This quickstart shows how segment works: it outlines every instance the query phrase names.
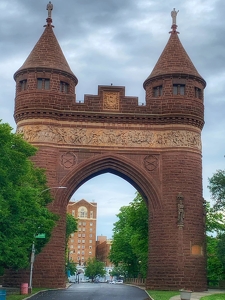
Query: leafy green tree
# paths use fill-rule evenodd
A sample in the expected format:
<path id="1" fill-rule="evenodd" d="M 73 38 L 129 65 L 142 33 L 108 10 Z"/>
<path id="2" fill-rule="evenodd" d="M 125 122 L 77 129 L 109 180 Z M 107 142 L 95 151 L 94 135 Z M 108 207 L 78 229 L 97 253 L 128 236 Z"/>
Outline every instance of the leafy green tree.
<path id="1" fill-rule="evenodd" d="M 21 135 L 12 133 L 12 128 L 7 124 L 0 122 L 0 141 L 1 145 L 0 150 L 0 226 L 0 268 L 10 268 L 19 269 L 28 267 L 30 260 L 30 255 L 33 241 L 35 243 L 36 253 L 39 253 L 44 245 L 49 241 L 52 230 L 58 217 L 49 211 L 47 206 L 52 200 L 47 184 L 46 176 L 43 170 L 34 166 L 30 159 L 36 153 L 37 149 L 24 140 Z M 45 239 L 36 239 L 35 236 L 40 233 L 45 233 Z"/>
<path id="2" fill-rule="evenodd" d="M 95 258 L 89 258 L 87 262 L 86 263 L 85 276 L 86 276 L 92 279 L 92 282 L 94 278 L 99 275 L 101 277 L 103 277 L 106 273 L 105 269 L 105 265 L 104 262 L 99 261 Z"/>
<path id="3" fill-rule="evenodd" d="M 225 279 L 225 221 L 224 217 L 225 201 L 225 171 L 219 170 L 209 179 L 209 186 L 208 186 L 215 204 L 211 208 L 208 202 L 206 205 L 207 215 L 206 222 L 207 244 L 207 275 L 209 282 L 213 285 L 218 284 L 219 281 Z"/>
<path id="4" fill-rule="evenodd" d="M 110 273 L 110 276 L 114 277 L 113 276 L 117 277 L 118 280 L 121 277 L 125 277 L 127 276 L 126 271 L 127 271 L 126 266 L 120 265 L 115 267 L 114 267 Z"/>
<path id="5" fill-rule="evenodd" d="M 209 185 L 208 187 L 211 193 L 212 197 L 212 198 L 215 202 L 214 208 L 217 210 L 224 209 L 225 207 L 225 170 L 219 170 L 210 178 L 209 179 Z"/>
<path id="6" fill-rule="evenodd" d="M 77 219 L 72 216 L 71 214 L 67 213 L 66 220 L 66 244 L 68 244 L 69 238 L 71 234 L 77 232 L 77 225 L 78 227 Z"/>
<path id="7" fill-rule="evenodd" d="M 117 266 L 122 266 L 124 271 L 128 276 L 132 277 L 136 277 L 140 275 L 143 277 L 146 277 L 147 267 L 148 245 L 148 211 L 145 203 L 138 192 L 135 199 L 131 202 L 129 206 L 125 206 L 120 209 L 120 212 L 117 216 L 119 220 L 114 224 L 113 235 L 113 241 L 111 249 L 109 256 L 110 260 Z"/>
<path id="8" fill-rule="evenodd" d="M 77 267 L 76 269 L 76 265 L 73 261 L 69 256 L 69 251 L 68 246 L 69 238 L 71 234 L 77 231 L 77 219 L 72 216 L 71 214 L 67 213 L 66 220 L 66 273 L 72 275 L 73 275 L 76 273 Z"/>

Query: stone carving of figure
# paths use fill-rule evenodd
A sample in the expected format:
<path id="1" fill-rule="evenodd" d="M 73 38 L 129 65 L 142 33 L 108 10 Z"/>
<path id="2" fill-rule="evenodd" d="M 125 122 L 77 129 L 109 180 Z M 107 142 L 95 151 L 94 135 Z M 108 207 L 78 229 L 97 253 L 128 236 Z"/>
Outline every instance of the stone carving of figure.
<path id="1" fill-rule="evenodd" d="M 176 11 L 175 9 L 175 7 L 172 12 L 171 10 L 172 21 L 172 25 L 176 25 L 176 18 L 179 11 L 180 10 Z"/>
<path id="2" fill-rule="evenodd" d="M 48 2 L 46 10 L 48 10 L 48 18 L 51 18 L 51 14 L 53 9 L 53 5 L 50 0 L 49 3 Z"/>
<path id="3" fill-rule="evenodd" d="M 177 198 L 179 202 L 178 203 L 178 225 L 183 225 L 184 221 L 184 210 L 183 197 L 180 193 Z"/>

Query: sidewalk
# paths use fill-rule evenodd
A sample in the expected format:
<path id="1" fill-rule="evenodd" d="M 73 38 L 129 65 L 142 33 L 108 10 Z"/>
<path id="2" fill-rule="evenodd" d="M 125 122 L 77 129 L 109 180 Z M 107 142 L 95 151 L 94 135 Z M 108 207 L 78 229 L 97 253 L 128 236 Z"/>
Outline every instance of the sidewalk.
<path id="1" fill-rule="evenodd" d="M 203 292 L 193 292 L 191 296 L 191 300 L 197 300 L 204 296 L 207 296 L 213 294 L 225 293 L 225 290 L 218 290 L 210 289 L 210 290 Z M 180 297 L 180 295 L 176 295 L 178 296 L 173 296 L 173 297 L 169 299 L 171 300 L 178 300 L 182 299 Z"/>

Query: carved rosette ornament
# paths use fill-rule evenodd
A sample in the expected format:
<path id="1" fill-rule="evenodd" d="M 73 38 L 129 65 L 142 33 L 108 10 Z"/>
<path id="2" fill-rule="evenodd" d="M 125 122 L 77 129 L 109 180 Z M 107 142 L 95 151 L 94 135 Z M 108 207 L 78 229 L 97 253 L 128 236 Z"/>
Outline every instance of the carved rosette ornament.
<path id="1" fill-rule="evenodd" d="M 145 169 L 149 171 L 153 171 L 158 168 L 158 164 L 159 164 L 157 156 L 153 155 L 149 155 L 144 158 L 144 163 Z"/>
<path id="2" fill-rule="evenodd" d="M 76 127 L 75 128 L 67 127 L 44 125 L 24 125 L 17 128 L 17 133 L 23 134 L 25 140 L 32 143 L 45 143 L 61 145 L 81 146 L 112 147 L 138 147 L 147 148 L 151 147 L 156 149 L 172 147 L 174 148 L 179 147 L 186 147 L 201 151 L 201 140 L 200 133 L 186 130 L 167 130 L 153 131 L 149 130 L 123 129 L 90 128 Z"/>
<path id="3" fill-rule="evenodd" d="M 72 167 L 76 164 L 77 160 L 77 159 L 76 155 L 71 152 L 67 152 L 61 155 L 61 164 L 64 168 L 68 169 Z"/>
<path id="4" fill-rule="evenodd" d="M 119 92 L 103 92 L 103 109 L 106 110 L 117 110 L 118 112 L 119 108 Z"/>

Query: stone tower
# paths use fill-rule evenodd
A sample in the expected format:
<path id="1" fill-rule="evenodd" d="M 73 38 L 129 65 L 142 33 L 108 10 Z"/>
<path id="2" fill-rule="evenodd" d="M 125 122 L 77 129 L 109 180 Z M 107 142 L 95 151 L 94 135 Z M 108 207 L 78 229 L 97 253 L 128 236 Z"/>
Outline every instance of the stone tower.
<path id="1" fill-rule="evenodd" d="M 97 175 L 110 172 L 123 178 L 133 185 L 140 193 L 145 201 L 149 211 L 149 257 L 146 287 L 152 289 L 177 289 L 185 287 L 197 291 L 206 290 L 206 267 L 204 225 L 204 209 L 202 195 L 202 174 L 201 133 L 204 123 L 203 93 L 206 83 L 197 71 L 183 47 L 178 37 L 176 21 L 176 11 L 172 11 L 173 22 L 169 40 L 150 76 L 143 82 L 146 93 L 146 105 L 139 106 L 137 97 L 126 97 L 124 86 L 98 86 L 98 95 L 86 95 L 83 103 L 76 103 L 75 88 L 78 81 L 67 63 L 53 31 L 51 12 L 49 7 L 46 29 L 23 65 L 15 74 L 16 85 L 15 116 L 18 132 L 23 133 L 25 139 L 40 149 L 34 159 L 38 166 L 46 168 L 49 187 L 66 186 L 65 190 L 52 190 L 54 200 L 50 207 L 52 211 L 58 213 L 61 217 L 53 233 L 52 238 L 41 254 L 37 256 L 34 267 L 34 286 L 65 287 L 65 220 L 67 204 L 73 194 L 83 183 Z M 27 280 L 26 275 L 20 279 Z"/>
<path id="2" fill-rule="evenodd" d="M 156 228 L 150 234 L 150 242 L 149 265 L 147 281 L 147 287 L 156 289 L 168 286 L 168 282 L 177 281 L 180 287 L 189 287 L 196 290 L 206 289 L 206 264 L 204 234 L 204 211 L 202 195 L 202 168 L 201 145 L 201 133 L 204 123 L 204 90 L 206 83 L 196 69 L 182 45 L 178 36 L 176 21 L 172 14 L 178 14 L 175 10 L 171 12 L 173 19 L 169 40 L 150 75 L 144 82 L 144 88 L 146 92 L 146 105 L 155 117 L 157 128 L 162 128 L 171 132 L 165 138 L 162 134 L 161 145 L 166 142 L 169 147 L 165 147 L 161 154 L 161 181 L 163 204 L 163 211 L 159 211 L 150 217 L 149 226 Z M 188 140 L 194 131 L 196 135 L 191 143 L 196 145 L 198 149 L 194 149 L 189 146 L 181 148 L 170 146 L 182 143 L 183 138 Z M 153 250 L 154 243 L 160 246 Z M 166 263 L 159 267 L 159 261 Z M 184 136 L 179 136 L 182 131 Z M 163 277 L 165 281 L 162 285 Z"/>

